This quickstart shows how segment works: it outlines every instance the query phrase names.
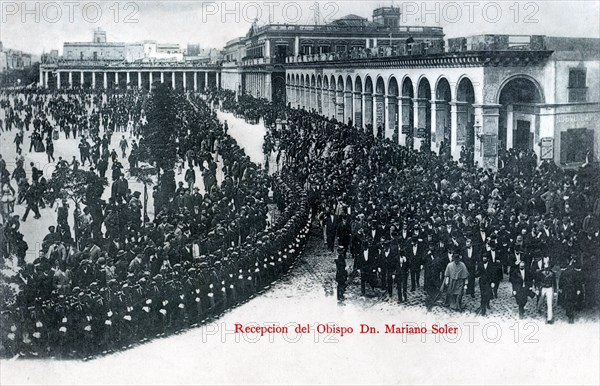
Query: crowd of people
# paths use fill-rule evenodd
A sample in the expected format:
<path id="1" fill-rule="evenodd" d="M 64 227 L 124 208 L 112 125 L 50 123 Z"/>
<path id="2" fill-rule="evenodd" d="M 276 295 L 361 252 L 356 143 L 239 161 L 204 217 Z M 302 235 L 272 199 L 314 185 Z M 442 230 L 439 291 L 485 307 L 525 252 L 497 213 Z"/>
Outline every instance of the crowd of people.
<path id="1" fill-rule="evenodd" d="M 71 164 L 59 159 L 48 186 L 59 186 L 52 181 L 60 171 L 85 169 L 104 180 L 104 168 L 99 166 L 106 154 L 113 171 L 109 200 L 104 201 L 99 194 L 85 196 L 81 207 L 73 209 L 74 225 L 69 226 L 69 202 L 58 192 L 52 197 L 58 197 L 56 225 L 50 226 L 35 260 L 26 262 L 24 253 L 18 257 L 19 271 L 10 279 L 18 288 L 14 298 L 2 297 L 0 306 L 1 330 L 0 356 L 85 357 L 120 349 L 157 335 L 168 334 L 201 322 L 249 298 L 286 272 L 304 243 L 306 232 L 306 195 L 295 179 L 271 177 L 250 161 L 238 144 L 229 136 L 207 103 L 197 96 L 174 93 L 172 102 L 177 112 L 176 152 L 178 163 L 187 165 L 186 185 L 173 186 L 175 171 L 164 171 L 162 182 L 154 187 L 154 221 L 144 218 L 139 192 L 132 192 L 122 162 L 128 152 L 139 164 L 147 161 L 150 145 L 144 136 L 147 124 L 144 109 L 151 105 L 152 96 L 137 90 L 108 95 L 103 93 L 55 94 L 43 95 L 35 115 L 45 114 L 52 129 L 66 136 L 80 132 L 83 144 L 89 139 L 100 148 L 100 157 L 94 157 L 95 150 L 83 151 Z M 19 218 L 12 217 L 3 227 L 3 258 L 12 258 L 14 247 L 4 230 L 19 226 Z M 204 175 L 204 193 L 195 185 L 194 168 L 200 168 Z M 118 154 L 111 146 L 110 133 L 119 132 L 121 138 L 118 145 L 125 154 Z M 278 215 L 267 216 L 269 199 L 277 203 Z M 122 146 L 128 134 L 139 141 L 135 146 Z M 10 95 L 11 107 L 17 106 L 24 95 Z M 222 181 L 218 183 L 217 170 L 222 165 Z M 66 116 L 77 119 L 72 124 L 63 120 Z M 130 160 L 130 175 L 137 172 Z M 91 122 L 87 127 L 80 122 Z"/>
<path id="2" fill-rule="evenodd" d="M 258 109 L 283 120 L 283 125 L 270 124 L 264 147 L 267 159 L 274 151 L 284 173 L 295 176 L 307 188 L 311 215 L 319 217 L 327 247 L 332 252 L 337 244 L 341 258 L 349 257 L 353 260 L 350 277 L 360 276 L 361 293 L 385 293 L 391 300 L 396 289 L 398 302 L 405 302 L 421 284 L 427 295 L 426 306 L 430 308 L 439 300 L 457 310 L 463 310 L 462 297 L 479 295 L 481 302 L 478 312 L 485 315 L 498 297 L 499 287 L 508 286 L 518 306 L 519 316 L 523 317 L 528 299 L 533 299 L 535 310 L 541 311 L 546 308 L 546 321 L 553 323 L 554 296 L 558 296 L 558 303 L 565 307 L 569 322 L 574 322 L 574 310 L 595 309 L 598 303 L 598 287 L 600 232 L 600 173 L 597 165 L 587 164 L 577 170 L 564 170 L 547 161 L 538 165 L 531 152 L 513 150 L 501 155 L 499 171 L 486 170 L 471 162 L 466 149 L 460 161 L 401 146 L 387 139 L 377 139 L 368 131 L 326 118 L 314 112 L 269 104 L 255 100 Z M 345 265 L 337 263 L 342 289 L 346 284 Z"/>

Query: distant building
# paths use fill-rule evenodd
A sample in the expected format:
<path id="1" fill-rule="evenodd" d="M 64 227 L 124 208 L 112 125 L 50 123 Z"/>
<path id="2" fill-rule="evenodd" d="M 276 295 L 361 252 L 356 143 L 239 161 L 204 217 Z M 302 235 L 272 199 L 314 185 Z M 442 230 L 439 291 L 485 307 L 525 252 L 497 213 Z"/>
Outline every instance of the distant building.
<path id="1" fill-rule="evenodd" d="M 10 70 L 21 70 L 30 67 L 32 64 L 32 55 L 23 52 L 18 50 L 5 49 L 2 42 L 0 42 L 0 72 L 4 72 Z"/>

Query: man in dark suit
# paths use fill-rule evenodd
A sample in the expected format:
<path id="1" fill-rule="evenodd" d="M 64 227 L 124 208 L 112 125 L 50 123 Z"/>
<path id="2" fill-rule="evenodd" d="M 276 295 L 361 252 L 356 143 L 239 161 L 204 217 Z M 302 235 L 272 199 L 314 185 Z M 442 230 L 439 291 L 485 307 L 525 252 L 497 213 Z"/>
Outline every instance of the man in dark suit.
<path id="1" fill-rule="evenodd" d="M 396 274 L 397 268 L 399 264 L 399 254 L 398 245 L 396 241 L 392 240 L 383 247 L 382 257 L 384 262 L 386 285 L 387 292 L 391 299 L 393 293 L 393 285 L 396 279 Z"/>
<path id="2" fill-rule="evenodd" d="M 425 253 L 423 265 L 424 265 L 424 288 L 427 294 L 426 305 L 429 310 L 432 306 L 439 292 L 442 283 L 441 274 L 443 270 L 441 266 L 442 262 L 437 258 L 433 252 L 434 245 L 430 244 L 426 253 Z M 443 268 L 445 269 L 445 264 Z"/>
<path id="3" fill-rule="evenodd" d="M 334 213 L 330 212 L 326 217 L 325 222 L 325 232 L 327 247 L 332 253 L 334 250 L 335 239 L 337 234 L 338 221 Z"/>
<path id="4" fill-rule="evenodd" d="M 363 246 L 361 254 L 359 255 L 358 266 L 358 270 L 360 271 L 361 285 L 361 294 L 364 296 L 366 292 L 366 283 L 368 282 L 373 290 L 373 273 L 374 265 L 378 256 L 378 249 L 376 244 L 372 242 L 368 244 L 363 242 Z"/>
<path id="5" fill-rule="evenodd" d="M 489 263 L 491 264 L 494 272 L 493 276 L 493 280 L 494 286 L 492 287 L 493 297 L 497 299 L 497 294 L 499 285 L 503 278 L 503 272 L 502 263 L 496 250 L 496 245 L 493 241 L 490 244 L 490 250 L 483 254 L 487 255 Z"/>
<path id="6" fill-rule="evenodd" d="M 494 267 L 489 263 L 487 255 L 482 256 L 482 261 L 477 264 L 476 275 L 479 279 L 480 295 L 481 295 L 480 306 L 480 314 L 484 316 L 486 312 L 489 307 L 489 303 L 493 295 L 492 289 L 495 285 L 494 280 Z"/>
<path id="7" fill-rule="evenodd" d="M 398 264 L 396 265 L 395 278 L 397 286 L 398 296 L 398 302 L 400 303 L 407 300 L 407 287 L 409 271 L 409 267 L 408 260 L 405 254 L 405 250 L 399 249 L 399 253 Z"/>
<path id="8" fill-rule="evenodd" d="M 513 296 L 515 296 L 517 304 L 519 308 L 519 317 L 522 319 L 524 315 L 524 308 L 527 302 L 529 296 L 532 292 L 531 288 L 533 280 L 531 273 L 525 268 L 525 262 L 523 261 L 519 264 L 519 268 L 512 273 L 511 278 L 511 282 L 513 290 Z"/>
<path id="9" fill-rule="evenodd" d="M 467 294 L 474 298 L 475 290 L 475 271 L 477 262 L 476 257 L 475 251 L 472 245 L 470 237 L 465 240 L 465 245 L 462 251 L 462 260 L 466 267 L 468 271 L 469 275 L 467 286 Z"/>
<path id="10" fill-rule="evenodd" d="M 411 281 L 411 292 L 419 287 L 420 273 L 423 262 L 423 246 L 419 242 L 417 237 L 413 236 L 410 243 L 407 247 L 407 249 L 405 253 L 408 261 L 410 271 Z"/>

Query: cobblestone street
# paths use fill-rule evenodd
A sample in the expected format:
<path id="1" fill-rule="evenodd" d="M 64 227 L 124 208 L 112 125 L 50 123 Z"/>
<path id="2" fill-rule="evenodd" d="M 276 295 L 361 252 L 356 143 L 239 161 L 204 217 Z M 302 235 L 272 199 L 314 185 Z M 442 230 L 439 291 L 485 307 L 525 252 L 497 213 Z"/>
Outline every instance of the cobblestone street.
<path id="1" fill-rule="evenodd" d="M 324 297 L 336 296 L 335 267 L 334 259 L 338 256 L 327 250 L 321 236 L 321 231 L 316 229 L 314 223 L 310 239 L 295 269 L 284 282 L 284 286 L 295 288 L 322 286 Z M 397 304 L 398 296 L 395 286 L 391 299 L 386 292 L 378 288 L 372 289 L 367 285 L 366 296 L 361 296 L 360 289 L 360 277 L 349 275 L 349 282 L 346 291 L 344 304 L 352 304 L 362 308 L 402 313 L 405 309 L 418 309 L 426 313 L 425 300 L 427 295 L 423 289 L 423 271 L 421 271 L 420 286 L 414 292 L 410 292 L 410 278 L 408 286 L 408 301 L 401 304 Z M 475 287 L 475 298 L 468 295 L 463 296 L 463 309 L 462 313 L 464 317 L 476 316 L 484 320 L 503 321 L 518 321 L 518 308 L 512 293 L 512 286 L 506 273 L 498 289 L 498 297 L 490 302 L 490 308 L 485 316 L 477 315 L 480 304 L 480 295 L 477 281 Z M 536 308 L 537 298 L 530 298 L 526 304 L 524 321 L 545 321 L 546 315 L 546 306 L 542 305 L 540 314 Z M 435 306 L 429 312 L 442 320 L 455 318 L 459 312 L 444 306 L 442 300 L 438 299 Z M 576 320 L 599 321 L 598 309 L 581 311 L 576 314 Z M 564 309 L 556 304 L 555 297 L 553 310 L 556 323 L 567 323 Z M 351 271 L 353 264 L 353 260 L 347 257 L 346 264 L 347 270 Z"/>

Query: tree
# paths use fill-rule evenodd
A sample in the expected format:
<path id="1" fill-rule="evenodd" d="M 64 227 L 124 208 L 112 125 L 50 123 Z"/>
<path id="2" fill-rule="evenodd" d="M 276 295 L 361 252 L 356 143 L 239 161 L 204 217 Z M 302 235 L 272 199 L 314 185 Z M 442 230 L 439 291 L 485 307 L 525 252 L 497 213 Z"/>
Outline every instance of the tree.
<path id="1" fill-rule="evenodd" d="M 69 168 L 56 168 L 47 184 L 47 190 L 46 197 L 49 202 L 53 202 L 58 199 L 63 198 L 72 200 L 75 204 L 75 210 L 79 210 L 81 204 L 88 205 L 96 203 L 100 200 L 105 188 L 108 184 L 107 179 L 101 177 L 92 171 L 80 170 L 74 171 Z M 74 228 L 78 229 L 77 217 L 75 215 L 75 220 Z"/>
<path id="2" fill-rule="evenodd" d="M 143 155 L 150 164 L 155 165 L 159 183 L 159 186 L 170 185 L 172 181 L 164 181 L 161 178 L 161 170 L 165 179 L 173 179 L 172 183 L 174 184 L 174 174 L 172 172 L 175 166 L 177 159 L 177 147 L 176 138 L 178 119 L 176 106 L 177 96 L 171 88 L 164 84 L 156 83 L 148 103 L 147 116 L 148 123 L 143 130 L 145 153 Z"/>

